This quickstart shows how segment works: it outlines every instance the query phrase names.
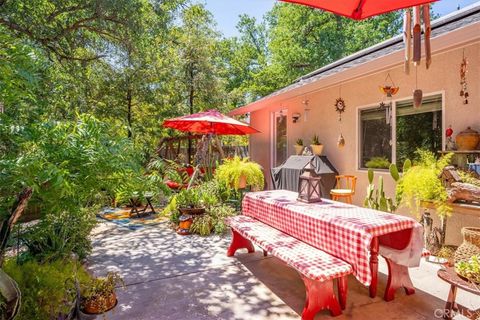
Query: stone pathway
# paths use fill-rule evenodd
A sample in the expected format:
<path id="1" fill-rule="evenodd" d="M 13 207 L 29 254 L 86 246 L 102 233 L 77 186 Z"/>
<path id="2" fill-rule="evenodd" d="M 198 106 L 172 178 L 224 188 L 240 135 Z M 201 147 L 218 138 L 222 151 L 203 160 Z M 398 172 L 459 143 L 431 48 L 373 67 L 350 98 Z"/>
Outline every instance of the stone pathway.
<path id="1" fill-rule="evenodd" d="M 219 237 L 179 236 L 168 227 L 168 223 L 133 231 L 108 222 L 101 222 L 94 232 L 93 241 L 94 249 L 89 261 L 89 267 L 96 275 L 103 275 L 108 271 L 119 271 L 126 281 L 126 289 L 118 291 L 119 304 L 107 318 L 113 320 L 156 320 L 249 319 L 300 319 L 305 297 L 303 282 L 295 271 L 273 257 L 263 257 L 260 251 L 254 254 L 237 254 L 235 258 L 227 258 L 225 253 L 229 243 L 229 236 Z M 448 294 L 448 286 L 436 278 L 437 265 L 425 262 L 418 268 L 411 269 L 412 280 L 418 291 L 414 296 L 408 296 L 399 291 L 395 300 L 387 303 L 381 298 L 386 280 L 386 267 L 382 260 L 378 298 L 368 298 L 368 289 L 359 284 L 352 276 L 349 281 L 348 305 L 343 315 L 334 319 L 402 319 L 439 319 L 439 313 Z M 457 302 L 475 309 L 480 308 L 479 298 L 459 291 Z M 327 312 L 321 312 L 315 319 L 332 319 Z M 459 316 L 454 319 L 463 319 Z"/>

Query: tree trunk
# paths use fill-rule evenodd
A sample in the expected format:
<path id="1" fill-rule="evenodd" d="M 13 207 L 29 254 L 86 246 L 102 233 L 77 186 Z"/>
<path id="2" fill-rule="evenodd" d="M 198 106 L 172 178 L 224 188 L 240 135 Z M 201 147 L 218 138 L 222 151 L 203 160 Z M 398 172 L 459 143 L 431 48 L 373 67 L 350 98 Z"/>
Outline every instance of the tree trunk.
<path id="1" fill-rule="evenodd" d="M 195 94 L 194 85 L 194 76 L 193 67 L 191 64 L 189 67 L 188 73 L 190 83 L 189 92 L 189 110 L 190 114 L 194 114 L 194 92 Z M 192 144 L 191 139 L 188 139 L 188 164 L 192 163 L 191 157 L 192 155 Z"/>
<path id="2" fill-rule="evenodd" d="M 126 95 L 127 103 L 127 130 L 128 138 L 132 138 L 133 134 L 132 133 L 132 92 L 131 88 L 128 88 L 127 91 L 127 97 Z"/>

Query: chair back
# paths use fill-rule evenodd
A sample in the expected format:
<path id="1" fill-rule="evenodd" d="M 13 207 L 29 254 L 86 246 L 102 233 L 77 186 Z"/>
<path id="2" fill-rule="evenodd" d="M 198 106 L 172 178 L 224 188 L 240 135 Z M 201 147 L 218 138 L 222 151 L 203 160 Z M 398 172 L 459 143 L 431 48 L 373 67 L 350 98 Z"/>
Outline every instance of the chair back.
<path id="1" fill-rule="evenodd" d="M 357 177 L 352 175 L 340 175 L 336 176 L 336 189 L 346 189 L 351 190 L 353 196 L 354 193 L 355 195 L 355 189 L 356 185 Z"/>

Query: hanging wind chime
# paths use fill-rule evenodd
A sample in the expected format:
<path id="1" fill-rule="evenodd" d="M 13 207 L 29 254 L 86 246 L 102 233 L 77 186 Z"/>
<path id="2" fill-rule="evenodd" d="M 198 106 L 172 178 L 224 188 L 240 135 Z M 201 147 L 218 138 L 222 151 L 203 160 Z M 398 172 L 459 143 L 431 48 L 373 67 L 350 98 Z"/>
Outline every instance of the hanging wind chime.
<path id="1" fill-rule="evenodd" d="M 463 104 L 468 104 L 468 98 L 469 96 L 467 84 L 466 75 L 468 71 L 467 68 L 468 62 L 465 56 L 464 51 L 462 61 L 460 68 L 460 82 L 461 88 L 460 95 L 463 99 Z"/>
<path id="2" fill-rule="evenodd" d="M 410 9 L 405 9 L 404 15 L 403 38 L 405 49 L 405 53 L 404 70 L 406 74 L 410 74 L 410 63 L 413 62 L 414 66 L 418 67 L 421 61 L 422 31 L 422 26 L 423 26 L 425 53 L 426 69 L 429 69 L 432 61 L 431 54 L 431 44 L 430 40 L 431 36 L 430 11 L 430 4 L 426 4 L 421 6 L 416 6 L 413 10 L 413 20 L 412 17 L 412 13 Z M 412 52 L 412 44 L 413 46 L 413 55 Z M 423 19 L 423 25 L 421 24 Z M 412 26 L 412 21 L 413 23 L 413 29 Z"/>
<path id="3" fill-rule="evenodd" d="M 410 60 L 412 61 L 415 67 L 415 88 L 413 92 L 413 100 L 414 108 L 418 108 L 422 105 L 423 95 L 423 91 L 418 88 L 418 67 L 421 63 L 422 47 L 422 26 L 423 26 L 425 53 L 425 61 L 426 69 L 428 70 L 432 62 L 431 55 L 431 46 L 430 39 L 431 35 L 430 12 L 430 7 L 429 3 L 424 5 L 414 7 L 413 12 L 413 17 L 410 9 L 405 9 L 404 16 L 403 39 L 405 47 L 405 53 L 404 70 L 406 74 L 410 74 Z M 412 43 L 413 45 L 413 55 L 412 52 Z"/>
<path id="4" fill-rule="evenodd" d="M 341 85 L 339 88 L 339 98 L 336 99 L 335 106 L 335 110 L 339 115 L 338 121 L 339 121 L 341 128 L 342 115 L 343 111 L 344 113 L 346 108 L 345 102 L 341 96 Z M 341 131 L 340 129 L 340 135 L 337 142 L 337 147 L 342 148 L 345 146 L 345 140 Z"/>

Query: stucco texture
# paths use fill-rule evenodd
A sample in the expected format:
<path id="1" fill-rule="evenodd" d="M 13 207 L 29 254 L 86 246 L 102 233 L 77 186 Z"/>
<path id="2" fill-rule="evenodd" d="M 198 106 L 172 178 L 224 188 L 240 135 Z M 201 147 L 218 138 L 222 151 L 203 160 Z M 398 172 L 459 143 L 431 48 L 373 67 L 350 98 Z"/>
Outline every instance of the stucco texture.
<path id="1" fill-rule="evenodd" d="M 302 138 L 308 146 L 313 135 L 318 134 L 324 146 L 324 153 L 341 174 L 352 174 L 358 176 L 357 191 L 354 198 L 354 204 L 362 205 L 368 181 L 366 171 L 358 169 L 358 151 L 359 145 L 357 116 L 360 108 L 378 104 L 383 98 L 377 86 L 384 84 L 388 71 L 395 84 L 401 88 L 393 100 L 402 100 L 411 98 L 415 85 L 415 68 L 412 66 L 409 76 L 404 73 L 402 63 L 395 66 L 361 77 L 341 82 L 341 95 L 346 104 L 346 110 L 342 115 L 342 121 L 338 122 L 338 115 L 335 110 L 334 104 L 340 93 L 340 83 L 323 88 L 310 85 L 307 92 L 303 89 L 298 89 L 283 100 L 267 102 L 262 109 L 251 113 L 251 124 L 262 133 L 251 136 L 250 145 L 251 158 L 261 164 L 266 172 L 266 178 L 271 186 L 269 172 L 272 159 L 272 113 L 281 109 L 288 109 L 288 154 L 294 154 L 293 146 L 298 138 Z M 422 89 L 425 97 L 432 94 L 442 94 L 444 99 L 443 131 L 451 124 L 455 135 L 469 126 L 480 132 L 480 44 L 476 42 L 463 45 L 434 55 L 430 69 L 426 70 L 424 60 L 418 68 L 418 88 Z M 480 216 L 454 214 L 449 223 L 447 242 L 458 245 L 461 241 L 460 229 L 462 225 L 480 225 Z M 470 97 L 468 105 L 464 105 L 460 96 L 460 64 L 464 53 L 469 62 L 467 78 Z M 393 195 L 394 185 L 388 173 L 377 172 L 376 176 L 384 174 L 387 194 Z M 304 121 L 304 104 L 302 103 L 306 98 L 309 102 L 308 121 Z M 343 148 L 337 148 L 337 141 L 341 132 L 347 142 Z M 299 113 L 303 115 L 297 123 L 292 122 L 292 113 Z M 403 214 L 411 214 L 404 208 L 398 211 Z"/>

